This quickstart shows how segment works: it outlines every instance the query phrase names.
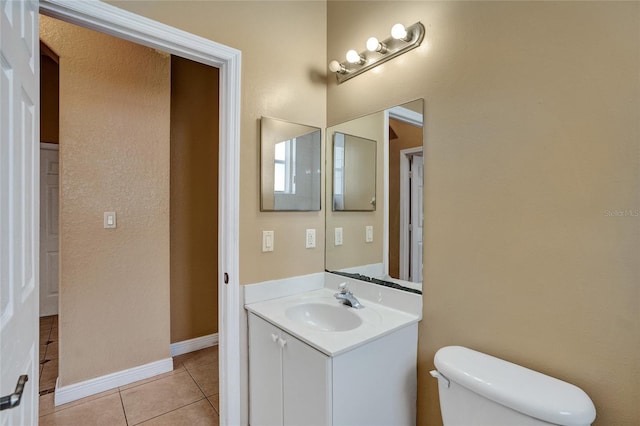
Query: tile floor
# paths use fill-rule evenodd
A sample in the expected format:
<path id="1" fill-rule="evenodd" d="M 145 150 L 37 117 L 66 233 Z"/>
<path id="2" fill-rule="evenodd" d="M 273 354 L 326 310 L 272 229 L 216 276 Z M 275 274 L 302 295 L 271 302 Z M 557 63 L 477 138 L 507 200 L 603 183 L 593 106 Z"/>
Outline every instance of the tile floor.
<path id="1" fill-rule="evenodd" d="M 40 385 L 40 395 L 48 394 L 54 391 L 58 372 L 58 316 L 40 317 L 40 335 L 39 339 L 40 349 L 40 375 L 39 379 Z"/>
<path id="2" fill-rule="evenodd" d="M 53 317 L 41 318 L 41 360 L 49 359 L 41 368 L 40 425 L 106 425 L 110 426 L 125 425 L 219 425 L 218 404 L 218 350 L 217 346 L 178 356 L 173 358 L 174 369 L 170 372 L 56 407 L 53 404 L 54 393 L 44 390 L 51 374 L 57 375 L 57 318 Z M 47 326 L 47 318 L 52 318 L 47 340 L 52 343 L 42 345 L 44 330 Z M 52 367 L 45 376 L 45 370 L 54 363 L 55 352 L 55 374 Z"/>

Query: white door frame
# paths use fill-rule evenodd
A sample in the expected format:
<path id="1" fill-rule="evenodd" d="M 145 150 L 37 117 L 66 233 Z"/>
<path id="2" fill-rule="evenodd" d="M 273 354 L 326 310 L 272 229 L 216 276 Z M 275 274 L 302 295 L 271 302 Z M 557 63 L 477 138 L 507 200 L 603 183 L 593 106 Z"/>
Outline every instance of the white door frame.
<path id="1" fill-rule="evenodd" d="M 421 157 L 423 152 L 423 147 L 405 149 L 400 151 L 400 238 L 399 247 L 400 251 L 399 278 L 403 280 L 409 280 L 410 273 L 409 264 L 410 247 L 411 243 L 410 232 L 410 223 L 411 209 L 409 208 L 410 190 L 410 185 L 411 157 L 419 153 Z"/>
<path id="2" fill-rule="evenodd" d="M 96 0 L 78 1 L 52 0 L 40 0 L 40 13 L 68 22 L 218 68 L 220 81 L 219 191 L 218 258 L 218 269 L 220 356 L 220 424 L 225 425 L 239 425 L 242 417 L 240 361 L 243 350 L 240 343 L 240 322 L 242 311 L 239 288 L 239 173 L 241 82 L 241 52 L 237 50 L 118 8 Z"/>

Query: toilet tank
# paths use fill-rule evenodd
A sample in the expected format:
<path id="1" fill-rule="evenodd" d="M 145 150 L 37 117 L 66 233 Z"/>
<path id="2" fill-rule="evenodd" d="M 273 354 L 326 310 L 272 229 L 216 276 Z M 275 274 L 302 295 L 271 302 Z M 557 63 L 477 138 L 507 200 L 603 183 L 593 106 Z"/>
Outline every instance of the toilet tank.
<path id="1" fill-rule="evenodd" d="M 596 414 L 594 405 L 586 393 L 574 385 L 512 363 L 461 346 L 448 346 L 437 351 L 434 361 L 437 369 L 430 373 L 438 379 L 440 403 L 444 426 L 470 426 L 474 425 L 509 426 L 561 425 L 566 426 L 584 426 L 592 424 Z"/>

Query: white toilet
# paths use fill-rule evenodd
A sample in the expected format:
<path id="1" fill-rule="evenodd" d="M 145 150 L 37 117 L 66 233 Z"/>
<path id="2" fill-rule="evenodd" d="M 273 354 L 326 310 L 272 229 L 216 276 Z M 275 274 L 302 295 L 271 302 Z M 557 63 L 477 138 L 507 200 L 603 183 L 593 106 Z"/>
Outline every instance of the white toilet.
<path id="1" fill-rule="evenodd" d="M 439 349 L 434 358 L 436 369 L 430 374 L 438 379 L 440 404 L 444 426 L 471 426 L 475 425 L 498 426 L 534 426 L 543 425 L 586 426 L 593 422 L 596 414 L 594 405 L 586 393 L 576 386 L 509 362 L 461 346 L 450 346 Z"/>

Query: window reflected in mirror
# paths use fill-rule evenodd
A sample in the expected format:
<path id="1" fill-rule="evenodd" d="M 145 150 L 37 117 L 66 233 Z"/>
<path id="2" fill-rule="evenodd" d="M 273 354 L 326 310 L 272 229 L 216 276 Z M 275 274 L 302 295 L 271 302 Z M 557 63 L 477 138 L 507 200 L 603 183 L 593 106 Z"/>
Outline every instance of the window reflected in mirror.
<path id="1" fill-rule="evenodd" d="M 262 117 L 260 121 L 261 127 L 261 211 L 320 211 L 321 203 L 321 129 L 266 117 Z"/>
<path id="2" fill-rule="evenodd" d="M 377 141 L 346 134 L 337 131 L 334 135 L 333 148 L 333 211 L 374 211 L 376 207 L 376 161 Z"/>

